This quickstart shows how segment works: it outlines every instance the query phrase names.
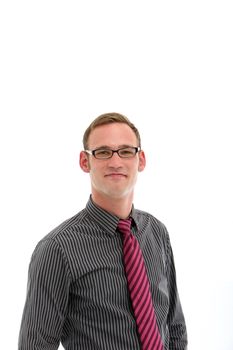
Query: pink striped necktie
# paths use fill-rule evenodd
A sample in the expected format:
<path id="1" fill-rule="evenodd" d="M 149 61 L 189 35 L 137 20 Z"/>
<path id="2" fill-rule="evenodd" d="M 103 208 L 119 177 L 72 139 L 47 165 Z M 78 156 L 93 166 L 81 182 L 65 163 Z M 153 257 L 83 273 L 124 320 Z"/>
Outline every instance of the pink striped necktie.
<path id="1" fill-rule="evenodd" d="M 126 276 L 133 309 L 142 350 L 162 350 L 163 346 L 156 320 L 156 318 L 153 306 L 149 283 L 145 267 L 143 258 L 139 244 L 136 238 L 131 234 L 131 218 L 126 220 L 119 220 L 118 227 L 119 231 L 122 233 L 123 239 L 123 253 L 125 272 Z"/>

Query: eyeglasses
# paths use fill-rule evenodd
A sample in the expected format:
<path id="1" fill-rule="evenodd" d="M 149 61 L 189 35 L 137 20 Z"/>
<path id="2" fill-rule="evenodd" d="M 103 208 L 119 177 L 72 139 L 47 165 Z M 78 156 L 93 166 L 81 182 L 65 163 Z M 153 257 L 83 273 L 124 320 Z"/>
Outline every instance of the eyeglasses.
<path id="1" fill-rule="evenodd" d="M 132 158 L 141 150 L 140 147 L 125 147 L 115 150 L 107 149 L 107 148 L 91 150 L 85 150 L 85 152 L 89 154 L 94 156 L 97 159 L 108 159 L 112 157 L 114 153 L 117 153 L 120 158 Z"/>

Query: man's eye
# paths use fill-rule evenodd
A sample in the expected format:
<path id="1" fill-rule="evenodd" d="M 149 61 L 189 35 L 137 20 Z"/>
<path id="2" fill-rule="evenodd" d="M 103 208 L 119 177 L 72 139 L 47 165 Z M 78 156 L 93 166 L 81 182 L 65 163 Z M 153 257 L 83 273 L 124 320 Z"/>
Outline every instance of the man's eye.
<path id="1" fill-rule="evenodd" d="M 129 148 L 125 148 L 127 149 L 121 149 L 120 152 L 121 155 L 125 155 L 125 156 L 134 154 L 134 150 L 133 150 Z"/>
<path id="2" fill-rule="evenodd" d="M 133 152 L 131 150 L 125 149 L 126 150 L 121 150 L 121 154 L 130 154 Z"/>
<path id="3" fill-rule="evenodd" d="M 111 151 L 107 150 L 97 150 L 95 151 L 96 155 L 103 156 L 105 156 L 111 154 Z"/>

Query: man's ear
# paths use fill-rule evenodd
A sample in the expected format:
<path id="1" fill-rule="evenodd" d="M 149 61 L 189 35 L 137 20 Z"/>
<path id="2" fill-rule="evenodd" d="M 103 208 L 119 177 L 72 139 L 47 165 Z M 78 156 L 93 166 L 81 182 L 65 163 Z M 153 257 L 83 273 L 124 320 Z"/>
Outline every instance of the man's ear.
<path id="1" fill-rule="evenodd" d="M 139 172 L 143 171 L 146 165 L 146 159 L 144 151 L 141 150 L 139 153 L 139 161 L 138 170 Z"/>
<path id="2" fill-rule="evenodd" d="M 81 168 L 84 172 L 88 173 L 90 172 L 89 165 L 89 161 L 87 153 L 85 151 L 81 151 L 80 154 L 79 160 L 79 164 Z"/>

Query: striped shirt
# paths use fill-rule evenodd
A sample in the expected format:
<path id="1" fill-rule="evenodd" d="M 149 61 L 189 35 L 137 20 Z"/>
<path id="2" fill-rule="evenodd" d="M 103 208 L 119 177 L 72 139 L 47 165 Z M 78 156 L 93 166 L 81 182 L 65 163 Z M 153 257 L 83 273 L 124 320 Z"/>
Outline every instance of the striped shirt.
<path id="1" fill-rule="evenodd" d="M 90 197 L 85 208 L 75 216 L 63 223 L 47 235 L 37 245 L 30 260 L 27 293 L 19 337 L 19 350 L 53 350 L 58 349 L 60 342 L 66 350 L 119 350 L 140 349 L 136 328 L 127 288 L 127 282 L 124 271 L 121 233 L 117 230 L 119 218 L 107 212 L 95 205 Z M 142 250 L 151 287 L 152 297 L 158 325 L 164 345 L 164 350 L 187 350 L 187 336 L 185 322 L 177 291 L 174 261 L 168 233 L 164 225 L 150 214 L 132 208 L 131 216 L 134 222 L 133 233 L 137 238 Z"/>

